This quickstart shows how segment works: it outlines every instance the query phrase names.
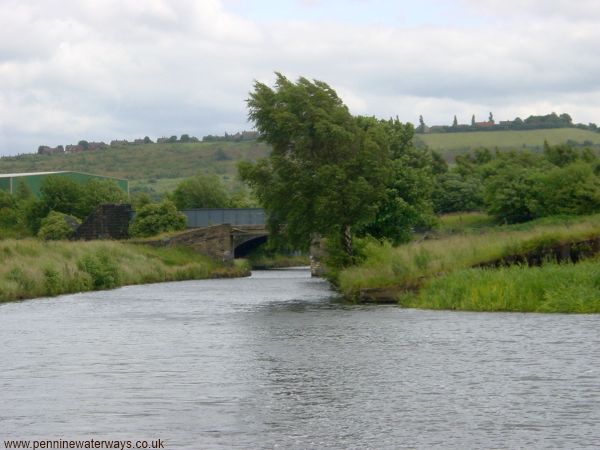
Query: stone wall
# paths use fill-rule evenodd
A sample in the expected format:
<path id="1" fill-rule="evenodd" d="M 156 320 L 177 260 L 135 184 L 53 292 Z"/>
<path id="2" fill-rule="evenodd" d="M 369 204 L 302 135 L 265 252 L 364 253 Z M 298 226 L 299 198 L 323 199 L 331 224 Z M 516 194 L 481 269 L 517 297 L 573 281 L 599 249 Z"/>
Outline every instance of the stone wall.
<path id="1" fill-rule="evenodd" d="M 129 237 L 128 232 L 129 223 L 132 216 L 131 204 L 105 204 L 99 206 L 94 213 L 88 216 L 75 232 L 73 239 L 80 240 L 109 239 L 125 239 Z"/>
<path id="2" fill-rule="evenodd" d="M 232 228 L 230 224 L 225 224 L 202 228 L 193 229 L 154 241 L 145 241 L 144 243 L 151 245 L 164 247 L 177 246 L 183 246 L 191 248 L 201 254 L 206 255 L 225 262 L 231 262 L 234 257 L 233 247 Z"/>

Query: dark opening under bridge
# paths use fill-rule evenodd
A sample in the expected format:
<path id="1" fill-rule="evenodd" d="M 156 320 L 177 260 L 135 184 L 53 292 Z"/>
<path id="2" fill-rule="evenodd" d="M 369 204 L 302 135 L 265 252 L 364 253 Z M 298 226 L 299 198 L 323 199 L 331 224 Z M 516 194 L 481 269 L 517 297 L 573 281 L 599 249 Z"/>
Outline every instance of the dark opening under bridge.
<path id="1" fill-rule="evenodd" d="M 187 218 L 187 230 L 161 240 L 160 244 L 166 246 L 181 245 L 193 248 L 200 253 L 208 255 L 224 261 L 230 261 L 235 258 L 244 257 L 254 249 L 268 240 L 268 232 L 265 225 L 265 211 L 260 208 L 234 208 L 216 209 L 203 208 L 180 210 Z"/>

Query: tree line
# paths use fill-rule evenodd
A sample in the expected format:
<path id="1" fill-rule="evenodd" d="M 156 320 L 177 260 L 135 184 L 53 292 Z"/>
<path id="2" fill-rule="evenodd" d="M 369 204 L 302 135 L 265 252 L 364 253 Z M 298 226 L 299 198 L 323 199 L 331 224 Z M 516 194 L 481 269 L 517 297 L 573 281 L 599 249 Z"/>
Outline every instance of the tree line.
<path id="1" fill-rule="evenodd" d="M 422 115 L 419 118 L 419 124 L 416 129 L 416 133 L 422 134 L 429 133 L 446 133 L 476 131 L 499 131 L 522 130 L 530 130 L 560 128 L 576 128 L 598 132 L 598 126 L 594 123 L 585 124 L 581 123 L 574 123 L 570 115 L 565 112 L 559 115 L 553 112 L 545 115 L 531 115 L 524 119 L 518 117 L 513 120 L 496 122 L 491 111 L 487 121 L 483 122 L 477 122 L 473 114 L 470 124 L 460 124 L 456 115 L 453 119 L 452 125 L 448 126 L 444 125 L 427 126 Z"/>

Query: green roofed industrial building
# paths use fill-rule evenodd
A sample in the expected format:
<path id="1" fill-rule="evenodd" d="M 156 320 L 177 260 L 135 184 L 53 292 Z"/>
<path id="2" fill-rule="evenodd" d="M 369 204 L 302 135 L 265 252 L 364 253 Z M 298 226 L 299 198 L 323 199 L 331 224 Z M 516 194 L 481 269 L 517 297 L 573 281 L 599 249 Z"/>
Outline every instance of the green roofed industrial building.
<path id="1" fill-rule="evenodd" d="M 128 180 L 111 177 L 71 171 L 57 171 L 55 172 L 40 172 L 24 173 L 0 174 L 0 190 L 12 193 L 16 193 L 20 183 L 23 183 L 35 196 L 39 196 L 40 192 L 40 188 L 44 179 L 50 177 L 65 177 L 79 183 L 84 184 L 92 180 L 113 180 L 117 185 L 121 189 L 126 193 L 129 194 Z"/>

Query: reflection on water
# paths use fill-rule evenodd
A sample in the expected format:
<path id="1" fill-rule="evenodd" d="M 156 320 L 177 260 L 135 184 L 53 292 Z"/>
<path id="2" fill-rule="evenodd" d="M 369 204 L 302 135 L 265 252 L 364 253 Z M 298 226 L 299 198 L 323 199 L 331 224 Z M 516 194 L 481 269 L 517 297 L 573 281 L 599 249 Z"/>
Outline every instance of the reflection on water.
<path id="1" fill-rule="evenodd" d="M 459 313 L 406 310 L 392 306 L 354 306 L 340 303 L 325 281 L 311 279 L 307 270 L 261 271 L 246 279 L 197 281 L 128 287 L 122 289 L 0 305 L 0 405 L 0 439 L 89 438 L 163 439 L 169 448 L 472 448 L 576 448 L 600 446 L 600 316 Z"/>

